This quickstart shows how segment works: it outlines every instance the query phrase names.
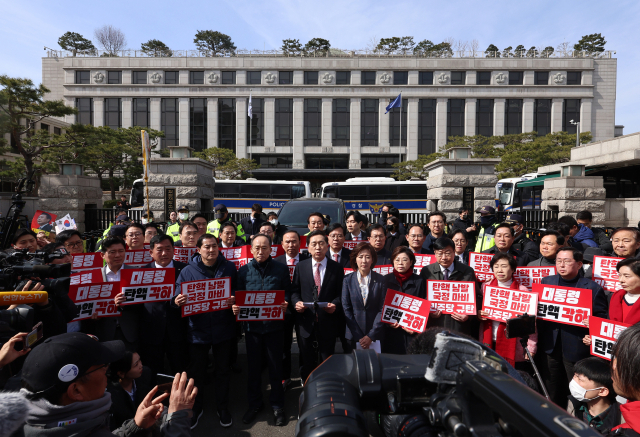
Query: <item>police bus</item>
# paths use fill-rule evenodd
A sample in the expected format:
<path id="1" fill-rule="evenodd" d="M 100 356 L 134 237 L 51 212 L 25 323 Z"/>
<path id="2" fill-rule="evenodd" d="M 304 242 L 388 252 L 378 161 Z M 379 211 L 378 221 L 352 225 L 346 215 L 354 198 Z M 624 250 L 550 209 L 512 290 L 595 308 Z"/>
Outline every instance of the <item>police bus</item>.
<path id="1" fill-rule="evenodd" d="M 402 221 L 410 223 L 426 222 L 427 210 L 427 180 L 405 181 L 397 181 L 392 178 L 382 177 L 349 178 L 344 182 L 334 182 L 322 184 L 320 196 L 328 198 L 336 198 L 344 200 L 346 210 L 356 210 L 368 216 L 372 223 L 375 216 L 379 216 L 383 203 L 392 203 L 401 213 Z"/>
<path id="2" fill-rule="evenodd" d="M 542 173 L 530 173 L 516 178 L 507 178 L 499 180 L 496 186 L 496 196 L 498 209 L 502 211 L 515 212 L 519 212 L 526 209 L 541 209 L 541 195 L 544 185 L 543 181 L 532 181 L 535 179 L 541 178 L 546 175 Z"/>

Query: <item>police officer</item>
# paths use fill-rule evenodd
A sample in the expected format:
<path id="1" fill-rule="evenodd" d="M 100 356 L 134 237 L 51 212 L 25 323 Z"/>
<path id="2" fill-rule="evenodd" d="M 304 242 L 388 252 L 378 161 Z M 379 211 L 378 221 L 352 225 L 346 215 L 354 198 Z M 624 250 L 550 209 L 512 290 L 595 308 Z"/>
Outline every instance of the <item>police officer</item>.
<path id="1" fill-rule="evenodd" d="M 182 223 L 189 220 L 189 211 L 188 207 L 183 205 L 178 210 L 178 220 L 174 223 L 168 226 L 166 234 L 172 237 L 175 242 L 180 240 L 180 234 L 179 230 Z"/>
<path id="2" fill-rule="evenodd" d="M 217 239 L 219 236 L 220 230 L 223 223 L 229 220 L 229 215 L 227 207 L 223 204 L 217 204 L 214 209 L 216 218 L 209 223 L 207 229 L 207 233 L 214 235 Z M 241 238 L 246 242 L 245 232 L 239 223 L 237 226 L 237 238 Z"/>
<path id="3" fill-rule="evenodd" d="M 515 239 L 512 245 L 513 248 L 519 251 L 523 252 L 529 256 L 530 260 L 535 260 L 541 257 L 538 245 L 533 241 L 527 237 L 523 231 L 524 227 L 524 220 L 521 214 L 511 214 L 506 216 L 505 223 L 509 224 L 514 231 Z"/>
<path id="4" fill-rule="evenodd" d="M 481 215 L 480 220 L 480 228 L 476 245 L 475 252 L 483 252 L 495 246 L 495 230 L 500 223 L 498 221 L 495 214 L 495 208 L 488 206 L 484 206 L 475 211 Z"/>

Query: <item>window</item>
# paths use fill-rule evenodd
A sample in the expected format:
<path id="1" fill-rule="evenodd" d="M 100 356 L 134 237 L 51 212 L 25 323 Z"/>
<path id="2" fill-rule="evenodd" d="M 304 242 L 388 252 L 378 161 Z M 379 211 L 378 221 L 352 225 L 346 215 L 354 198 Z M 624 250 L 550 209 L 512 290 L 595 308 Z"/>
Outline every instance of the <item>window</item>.
<path id="1" fill-rule="evenodd" d="M 419 74 L 419 85 L 433 85 L 433 72 L 431 71 L 420 71 Z"/>
<path id="2" fill-rule="evenodd" d="M 333 99 L 332 106 L 332 145 L 335 147 L 344 146 L 349 147 L 350 143 L 350 99 Z"/>
<path id="3" fill-rule="evenodd" d="M 219 134 L 218 147 L 230 149 L 235 153 L 236 139 L 236 124 L 235 103 L 235 99 L 226 98 L 218 100 Z"/>
<path id="4" fill-rule="evenodd" d="M 509 85 L 522 85 L 523 83 L 523 72 L 521 71 L 509 71 Z"/>
<path id="5" fill-rule="evenodd" d="M 179 114 L 178 99 L 170 98 L 166 99 L 164 97 L 161 101 L 161 129 L 165 135 L 161 140 L 163 148 L 171 146 L 178 146 L 179 132 Z"/>
<path id="6" fill-rule="evenodd" d="M 122 82 L 122 71 L 108 71 L 107 74 L 107 83 L 110 84 L 121 84 Z"/>
<path id="7" fill-rule="evenodd" d="M 449 137 L 456 136 L 464 136 L 465 101 L 464 99 L 449 99 L 447 103 L 447 142 L 449 141 Z"/>
<path id="8" fill-rule="evenodd" d="M 427 198 L 427 187 L 426 183 L 416 184 L 404 184 L 398 185 L 398 192 L 397 199 L 418 199 L 422 200 Z"/>
<path id="9" fill-rule="evenodd" d="M 192 84 L 204 84 L 204 71 L 190 71 L 189 74 L 189 83 Z"/>
<path id="10" fill-rule="evenodd" d="M 207 148 L 207 99 L 201 98 L 197 99 L 190 99 L 190 130 L 189 145 L 196 151 L 202 151 Z"/>
<path id="11" fill-rule="evenodd" d="M 264 99 L 260 98 L 252 98 L 252 118 L 247 120 L 247 138 L 249 135 L 249 126 L 251 123 L 251 146 L 264 146 Z"/>
<path id="12" fill-rule="evenodd" d="M 539 136 L 543 136 L 549 134 L 551 131 L 551 99 L 536 99 L 534 107 L 534 131 L 536 131 Z"/>
<path id="13" fill-rule="evenodd" d="M 363 200 L 368 199 L 368 193 L 367 195 L 368 186 L 364 185 L 340 185 L 338 191 L 341 200 Z"/>
<path id="14" fill-rule="evenodd" d="M 376 72 L 374 71 L 361 71 L 361 85 L 375 85 L 376 79 Z"/>
<path id="15" fill-rule="evenodd" d="M 147 71 L 133 71 L 132 83 L 135 84 L 147 84 Z"/>
<path id="16" fill-rule="evenodd" d="M 361 147 L 377 147 L 379 139 L 379 99 L 362 99 L 361 104 Z"/>
<path id="17" fill-rule="evenodd" d="M 436 146 L 435 142 L 436 136 L 436 99 L 420 99 L 418 109 L 418 155 L 428 155 L 436 152 Z"/>
<path id="18" fill-rule="evenodd" d="M 305 169 L 349 169 L 349 155 L 333 155 L 329 156 L 325 155 L 305 155 Z"/>
<path id="19" fill-rule="evenodd" d="M 581 71 L 570 71 L 568 72 L 567 73 L 567 85 L 581 85 Z"/>
<path id="20" fill-rule="evenodd" d="M 78 84 L 90 84 L 90 71 L 87 71 L 79 70 L 75 72 L 75 83 Z"/>
<path id="21" fill-rule="evenodd" d="M 451 74 L 451 84 L 454 85 L 464 85 L 465 83 L 466 72 L 464 71 L 452 71 Z"/>
<path id="22" fill-rule="evenodd" d="M 304 99 L 304 146 L 321 146 L 321 134 L 322 126 L 321 115 L 322 110 L 321 105 L 321 99 Z"/>
<path id="23" fill-rule="evenodd" d="M 226 182 L 222 183 L 216 183 L 215 188 L 215 198 L 236 198 L 240 196 L 240 188 L 241 184 L 237 183 L 229 183 Z"/>
<path id="24" fill-rule="evenodd" d="M 292 168 L 292 163 L 293 159 L 291 155 L 252 155 L 252 159 L 253 159 L 259 164 L 262 169 L 267 168 L 284 168 L 282 169 Z M 286 188 L 287 192 L 290 192 L 290 187 L 286 185 L 278 185 L 277 188 Z M 290 198 L 287 196 L 281 196 L 279 197 Z M 275 184 L 272 188 L 276 187 Z M 272 191 L 278 191 L 277 189 Z"/>
<path id="25" fill-rule="evenodd" d="M 396 85 L 407 85 L 408 83 L 408 72 L 406 71 L 394 71 L 393 74 L 393 84 Z"/>
<path id="26" fill-rule="evenodd" d="M 293 99 L 275 99 L 275 146 L 292 146 L 293 120 Z"/>
<path id="27" fill-rule="evenodd" d="M 221 74 L 221 83 L 224 84 L 235 84 L 236 82 L 236 72 L 234 71 L 222 71 Z"/>
<path id="28" fill-rule="evenodd" d="M 61 128 L 57 127 L 54 127 L 54 135 L 61 135 L 62 133 L 62 132 Z"/>
<path id="29" fill-rule="evenodd" d="M 278 75 L 279 79 L 279 84 L 293 84 L 293 72 L 291 71 L 280 71 Z"/>
<path id="30" fill-rule="evenodd" d="M 505 104 L 505 134 L 518 134 L 522 133 L 522 115 L 523 99 L 506 99 Z"/>
<path id="31" fill-rule="evenodd" d="M 407 113 L 408 99 L 402 99 L 401 108 L 393 108 L 392 107 L 389 122 L 390 147 L 407 146 Z M 400 145 L 400 138 L 402 139 L 402 143 Z M 400 129 L 402 129 L 402 134 L 400 133 Z M 402 115 L 402 121 L 400 118 Z"/>
<path id="32" fill-rule="evenodd" d="M 148 128 L 149 126 L 149 99 L 134 98 L 132 103 L 133 117 L 133 126 L 136 126 Z"/>
<path id="33" fill-rule="evenodd" d="M 351 83 L 350 76 L 350 71 L 337 71 L 336 74 L 336 84 L 339 85 L 348 85 Z"/>
<path id="34" fill-rule="evenodd" d="M 119 98 L 104 98 L 104 125 L 112 128 L 117 129 L 121 127 L 121 104 Z"/>
<path id="35" fill-rule="evenodd" d="M 494 99 L 478 99 L 476 106 L 476 135 L 482 135 L 488 137 L 493 135 L 493 117 Z"/>
<path id="36" fill-rule="evenodd" d="M 254 197 L 257 198 L 270 198 L 270 188 L 269 184 L 248 183 L 246 184 L 240 184 L 240 191 L 241 197 L 250 198 Z"/>
<path id="37" fill-rule="evenodd" d="M 490 85 L 491 83 L 491 72 L 489 71 L 478 71 L 476 74 L 476 84 L 479 85 Z"/>
<path id="38" fill-rule="evenodd" d="M 563 107 L 563 131 L 564 131 L 570 134 L 576 134 L 576 126 L 570 122 L 573 120 L 575 122 L 580 122 L 580 99 L 565 99 Z"/>
<path id="39" fill-rule="evenodd" d="M 361 155 L 361 169 L 370 168 L 393 168 L 391 164 L 397 163 L 399 159 L 397 155 L 381 155 Z M 342 191 L 343 186 L 340 190 Z"/>
<path id="40" fill-rule="evenodd" d="M 535 85 L 548 85 L 549 79 L 549 72 L 545 71 L 544 72 L 538 71 L 537 70 L 534 74 L 534 81 Z"/>
<path id="41" fill-rule="evenodd" d="M 247 71 L 246 82 L 248 84 L 261 84 L 261 72 L 259 71 Z"/>
<path id="42" fill-rule="evenodd" d="M 304 74 L 304 84 L 307 85 L 317 85 L 318 83 L 318 72 L 316 71 L 305 71 Z"/>
<path id="43" fill-rule="evenodd" d="M 177 71 L 166 71 L 164 72 L 165 76 L 165 84 L 178 84 L 179 82 L 179 72 Z"/>
<path id="44" fill-rule="evenodd" d="M 49 132 L 50 126 L 48 124 L 42 123 L 41 122 L 40 129 L 40 130 L 44 130 L 48 132 Z"/>

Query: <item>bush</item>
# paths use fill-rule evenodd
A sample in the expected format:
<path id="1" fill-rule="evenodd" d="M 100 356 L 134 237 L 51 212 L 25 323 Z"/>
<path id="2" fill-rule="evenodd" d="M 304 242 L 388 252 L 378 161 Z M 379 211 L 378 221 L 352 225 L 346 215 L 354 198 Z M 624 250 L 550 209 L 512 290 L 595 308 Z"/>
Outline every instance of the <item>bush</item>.
<path id="1" fill-rule="evenodd" d="M 111 199 L 103 202 L 103 208 L 106 209 L 110 209 L 116 206 L 118 199 Z"/>

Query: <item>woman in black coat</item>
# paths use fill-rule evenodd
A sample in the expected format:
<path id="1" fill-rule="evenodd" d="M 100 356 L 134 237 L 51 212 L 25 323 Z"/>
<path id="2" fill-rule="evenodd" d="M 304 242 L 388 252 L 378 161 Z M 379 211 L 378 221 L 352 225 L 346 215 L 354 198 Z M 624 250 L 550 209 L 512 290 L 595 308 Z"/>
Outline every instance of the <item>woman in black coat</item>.
<path id="1" fill-rule="evenodd" d="M 400 246 L 395 249 L 391 257 L 392 263 L 394 268 L 392 273 L 385 276 L 385 280 L 387 289 L 395 290 L 419 298 L 426 299 L 426 285 L 423 278 L 413 273 L 413 269 L 415 262 L 415 257 L 412 251 L 408 247 Z M 397 324 L 393 325 L 385 324 L 385 331 L 381 346 L 382 353 L 405 354 L 408 346 L 417 334 L 402 327 Z"/>
<path id="2" fill-rule="evenodd" d="M 110 409 L 110 427 L 112 431 L 121 426 L 124 421 L 134 418 L 138 407 L 155 384 L 154 383 L 155 376 L 152 372 L 150 368 L 143 366 L 138 353 L 127 351 L 122 359 L 110 364 L 110 381 L 107 387 L 107 391 L 111 393 L 112 401 Z"/>

